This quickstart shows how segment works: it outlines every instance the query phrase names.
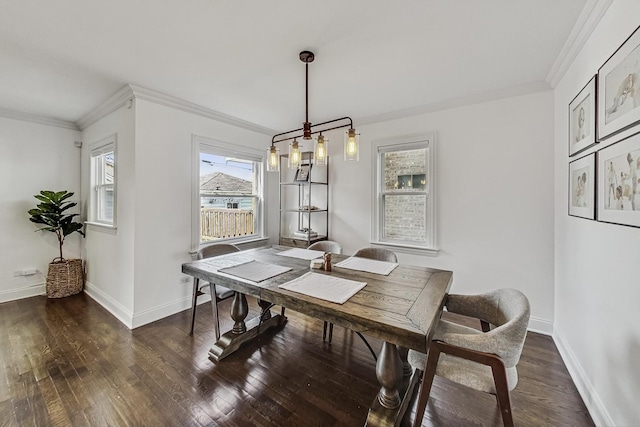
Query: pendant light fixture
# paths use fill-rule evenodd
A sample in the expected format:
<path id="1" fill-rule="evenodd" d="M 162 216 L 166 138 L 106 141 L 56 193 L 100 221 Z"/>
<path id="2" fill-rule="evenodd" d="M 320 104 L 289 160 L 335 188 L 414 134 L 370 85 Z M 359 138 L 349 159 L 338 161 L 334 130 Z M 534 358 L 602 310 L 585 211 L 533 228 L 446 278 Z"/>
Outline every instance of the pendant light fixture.
<path id="1" fill-rule="evenodd" d="M 344 117 L 316 124 L 309 123 L 308 106 L 308 65 L 316 59 L 314 53 L 307 51 L 302 51 L 299 55 L 300 60 L 305 64 L 305 121 L 302 128 L 297 129 L 277 134 L 272 137 L 271 147 L 267 151 L 267 171 L 277 172 L 280 168 L 280 150 L 275 145 L 280 142 L 293 140 L 289 145 L 288 158 L 288 168 L 296 169 L 300 166 L 301 158 L 300 146 L 297 137 L 306 140 L 311 140 L 313 134 L 319 134 L 314 143 L 314 164 L 319 165 L 326 165 L 328 155 L 328 139 L 321 133 L 332 130 L 349 127 L 345 135 L 344 156 L 345 161 L 359 161 L 359 135 L 353 126 L 353 120 L 349 117 Z"/>

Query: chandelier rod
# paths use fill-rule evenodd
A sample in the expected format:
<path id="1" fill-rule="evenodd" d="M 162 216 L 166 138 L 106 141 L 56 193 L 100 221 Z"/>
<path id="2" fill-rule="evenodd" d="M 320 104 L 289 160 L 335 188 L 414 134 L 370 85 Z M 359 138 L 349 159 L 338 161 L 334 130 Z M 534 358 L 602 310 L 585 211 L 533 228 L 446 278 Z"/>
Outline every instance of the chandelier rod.
<path id="1" fill-rule="evenodd" d="M 353 122 L 351 118 L 347 116 L 340 118 L 316 124 L 310 125 L 311 134 L 314 134 L 347 127 L 353 128 Z M 297 132 L 300 132 L 304 130 L 304 128 L 299 128 L 292 130 L 288 131 L 277 134 L 272 137 L 272 146 L 276 143 L 302 137 L 303 135 L 302 133 L 291 136 L 285 138 L 275 139 L 279 137 Z M 348 120 L 350 123 L 337 126 L 316 130 L 312 130 L 315 128 L 344 120 Z"/>

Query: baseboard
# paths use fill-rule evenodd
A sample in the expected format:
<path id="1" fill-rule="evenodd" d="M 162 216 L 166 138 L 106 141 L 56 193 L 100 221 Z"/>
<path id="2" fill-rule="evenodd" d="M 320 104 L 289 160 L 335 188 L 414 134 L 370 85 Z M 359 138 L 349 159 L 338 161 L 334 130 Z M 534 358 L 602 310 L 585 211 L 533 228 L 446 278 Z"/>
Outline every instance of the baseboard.
<path id="1" fill-rule="evenodd" d="M 153 308 L 136 313 L 133 317 L 133 328 L 137 328 L 164 318 L 185 310 L 191 308 L 192 301 L 192 297 L 188 296 Z M 206 294 L 198 298 L 198 305 L 206 303 L 210 301 L 210 296 Z"/>
<path id="2" fill-rule="evenodd" d="M 573 351 L 564 338 L 562 332 L 555 326 L 552 337 L 576 387 L 584 402 L 596 426 L 614 426 L 614 422 L 605 407 Z"/>
<path id="3" fill-rule="evenodd" d="M 128 310 L 117 301 L 89 282 L 85 282 L 84 292 L 102 306 L 121 322 L 130 329 L 133 329 L 132 325 L 133 323 L 133 316 L 132 312 Z"/>
<path id="4" fill-rule="evenodd" d="M 548 320 L 535 317 L 531 316 L 529 320 L 528 330 L 531 331 L 550 336 L 552 336 L 553 332 L 553 322 Z"/>
<path id="5" fill-rule="evenodd" d="M 43 283 L 39 284 L 35 284 L 20 288 L 0 291 L 0 303 L 42 295 L 46 294 L 45 285 L 46 284 Z"/>

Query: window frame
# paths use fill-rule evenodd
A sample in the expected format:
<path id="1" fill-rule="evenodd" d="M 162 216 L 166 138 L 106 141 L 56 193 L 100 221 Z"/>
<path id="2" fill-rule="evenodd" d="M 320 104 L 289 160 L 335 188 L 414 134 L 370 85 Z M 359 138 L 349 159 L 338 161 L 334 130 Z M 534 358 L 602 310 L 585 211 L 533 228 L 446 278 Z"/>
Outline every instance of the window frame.
<path id="1" fill-rule="evenodd" d="M 89 201 L 89 208 L 87 224 L 99 228 L 110 230 L 117 230 L 117 225 L 118 163 L 117 134 L 113 134 L 91 144 L 89 148 L 89 168 L 90 178 Z M 99 204 L 102 199 L 98 196 L 100 188 L 106 188 L 110 186 L 113 190 L 113 217 L 111 221 L 98 218 Z M 114 163 L 113 176 L 113 184 L 98 183 L 99 179 L 98 174 L 100 172 L 97 167 L 99 158 L 102 165 L 105 154 L 113 152 Z"/>
<path id="2" fill-rule="evenodd" d="M 436 213 L 437 200 L 436 195 L 436 152 L 435 133 L 410 135 L 379 139 L 372 141 L 372 171 L 373 175 L 372 196 L 372 215 L 371 244 L 388 247 L 402 252 L 424 254 L 434 256 L 438 255 L 436 226 L 437 222 Z M 426 196 L 425 222 L 426 236 L 424 242 L 416 242 L 384 238 L 384 230 L 385 208 L 384 199 L 388 196 L 401 196 L 399 195 Z M 387 191 L 384 187 L 384 165 L 381 157 L 386 153 L 412 149 L 425 149 L 426 176 L 428 185 L 424 191 Z"/>
<path id="3" fill-rule="evenodd" d="M 191 252 L 195 253 L 202 247 L 217 243 L 230 243 L 234 244 L 250 242 L 265 239 L 265 214 L 264 203 L 265 185 L 264 154 L 262 150 L 258 150 L 223 141 L 197 135 L 192 135 L 192 207 L 191 230 Z M 255 219 L 254 235 L 249 236 L 235 237 L 217 240 L 213 242 L 201 242 L 200 217 L 201 209 L 200 186 L 200 152 L 252 161 L 258 170 L 255 174 L 256 180 L 255 185 L 257 194 L 250 196 L 229 194 L 225 197 L 239 197 L 243 198 L 252 197 L 256 199 L 254 215 Z"/>

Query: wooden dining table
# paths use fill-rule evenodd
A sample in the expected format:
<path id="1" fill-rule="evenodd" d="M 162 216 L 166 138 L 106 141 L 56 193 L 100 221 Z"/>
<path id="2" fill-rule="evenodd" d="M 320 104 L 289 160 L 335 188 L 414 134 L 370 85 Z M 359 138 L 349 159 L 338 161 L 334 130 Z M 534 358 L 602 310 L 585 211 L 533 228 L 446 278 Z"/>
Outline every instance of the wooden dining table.
<path id="1" fill-rule="evenodd" d="M 379 339 L 383 342 L 376 364 L 376 377 L 381 387 L 370 408 L 365 426 L 394 426 L 399 425 L 419 379 L 418 374 L 407 362 L 408 349 L 425 353 L 441 314 L 452 280 L 452 272 L 424 267 L 400 264 L 390 274 L 385 275 L 336 267 L 337 263 L 349 257 L 332 253 L 333 271 L 313 269 L 315 273 L 366 283 L 364 287 L 342 305 L 278 287 L 299 277 L 310 271 L 310 261 L 277 254 L 292 248 L 279 246 L 266 249 L 255 249 L 182 264 L 182 273 L 229 288 L 235 292 L 231 305 L 231 318 L 235 321 L 232 330 L 222 335 L 209 351 L 209 358 L 217 362 L 235 352 L 242 344 L 286 323 L 285 307 Z M 267 280 L 255 282 L 225 273 L 218 270 L 253 261 L 286 267 L 291 269 Z M 247 295 L 257 297 L 261 312 L 256 318 L 247 320 L 248 312 Z M 271 308 L 275 305 L 283 307 L 281 314 L 271 314 Z"/>

